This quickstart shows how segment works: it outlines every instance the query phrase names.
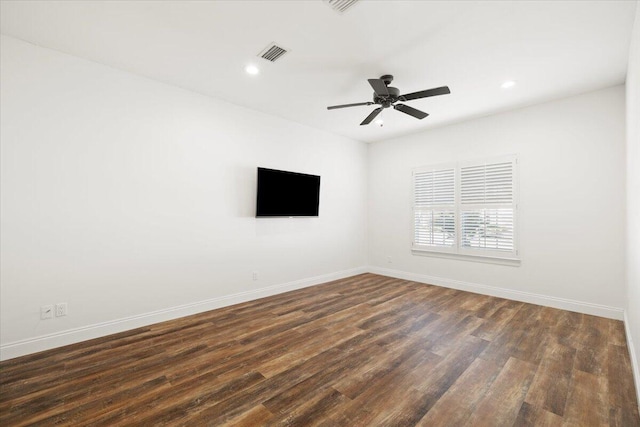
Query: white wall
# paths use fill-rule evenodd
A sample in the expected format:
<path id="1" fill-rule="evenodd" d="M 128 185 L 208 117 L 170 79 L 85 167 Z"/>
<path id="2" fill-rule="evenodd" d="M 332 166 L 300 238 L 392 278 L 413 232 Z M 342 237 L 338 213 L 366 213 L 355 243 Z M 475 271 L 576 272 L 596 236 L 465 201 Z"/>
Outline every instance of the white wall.
<path id="1" fill-rule="evenodd" d="M 392 275 L 606 316 L 621 318 L 624 304 L 625 162 L 624 132 L 624 86 L 619 86 L 429 131 L 419 134 L 372 144 L 369 151 L 369 261 L 375 271 Z M 520 266 L 512 266 L 412 255 L 411 170 L 416 167 L 462 160 L 469 160 L 517 153 L 519 160 L 520 194 Z"/>
<path id="2" fill-rule="evenodd" d="M 627 126 L 627 233 L 627 316 L 626 322 L 629 346 L 631 350 L 638 401 L 640 402 L 640 343 L 640 2 L 637 2 L 635 22 L 630 50 L 629 60 L 626 84 Z"/>
<path id="3" fill-rule="evenodd" d="M 2 358 L 6 358 L 131 327 L 350 274 L 366 265 L 366 145 L 47 49 L 37 47 L 8 37 L 1 38 L 1 170 L 2 268 L 0 293 Z M 257 165 L 321 175 L 320 218 L 255 219 L 255 178 Z M 40 321 L 39 306 L 67 301 L 69 316 Z M 258 272 L 258 281 L 251 280 L 253 271 Z M 240 298 L 224 299 L 242 293 Z"/>

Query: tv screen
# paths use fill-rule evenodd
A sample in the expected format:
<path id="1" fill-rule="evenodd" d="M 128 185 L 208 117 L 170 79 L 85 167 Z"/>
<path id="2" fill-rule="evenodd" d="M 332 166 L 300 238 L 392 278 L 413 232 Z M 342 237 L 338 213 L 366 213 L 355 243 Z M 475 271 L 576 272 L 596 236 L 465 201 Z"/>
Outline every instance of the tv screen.
<path id="1" fill-rule="evenodd" d="M 270 169 L 258 167 L 257 172 L 257 198 L 256 217 L 268 217 L 319 216 L 320 176 Z"/>

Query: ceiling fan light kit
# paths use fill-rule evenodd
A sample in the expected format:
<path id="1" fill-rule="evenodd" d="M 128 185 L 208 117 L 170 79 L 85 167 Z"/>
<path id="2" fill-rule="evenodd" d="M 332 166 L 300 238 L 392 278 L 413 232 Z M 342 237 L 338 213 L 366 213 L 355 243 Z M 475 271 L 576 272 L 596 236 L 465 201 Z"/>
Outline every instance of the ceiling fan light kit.
<path id="1" fill-rule="evenodd" d="M 396 110 L 402 112 L 418 119 L 424 119 L 429 114 L 404 104 L 397 102 L 399 101 L 404 102 L 417 99 L 447 94 L 451 94 L 448 86 L 441 87 L 400 95 L 400 91 L 396 88 L 388 85 L 394 80 L 392 75 L 384 75 L 377 79 L 367 79 L 374 91 L 373 101 L 339 105 L 326 107 L 330 110 L 358 106 L 381 105 L 371 112 L 359 125 L 367 125 L 373 121 L 384 109 L 391 107 Z"/>

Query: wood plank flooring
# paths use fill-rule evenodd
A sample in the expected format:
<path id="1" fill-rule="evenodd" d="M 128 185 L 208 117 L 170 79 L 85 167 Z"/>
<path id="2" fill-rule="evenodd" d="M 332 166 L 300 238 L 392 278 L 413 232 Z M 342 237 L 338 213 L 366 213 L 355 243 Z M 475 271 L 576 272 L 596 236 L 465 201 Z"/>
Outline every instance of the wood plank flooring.
<path id="1" fill-rule="evenodd" d="M 69 425 L 116 426 L 121 425 L 350 426 L 640 426 L 640 420 L 622 322 L 370 274 L 362 275 L 97 339 L 0 363 L 0 426 L 46 425 Z"/>

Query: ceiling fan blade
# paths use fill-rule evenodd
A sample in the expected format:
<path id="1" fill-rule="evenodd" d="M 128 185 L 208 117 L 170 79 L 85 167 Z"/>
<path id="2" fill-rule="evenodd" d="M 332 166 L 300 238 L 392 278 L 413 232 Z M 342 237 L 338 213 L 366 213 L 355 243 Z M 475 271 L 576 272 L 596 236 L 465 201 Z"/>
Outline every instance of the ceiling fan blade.
<path id="1" fill-rule="evenodd" d="M 384 109 L 381 107 L 376 109 L 371 113 L 370 113 L 360 125 L 367 125 Z"/>
<path id="2" fill-rule="evenodd" d="M 442 87 L 440 87 L 422 91 L 402 95 L 398 98 L 402 101 L 405 101 L 422 98 L 446 94 L 450 94 L 450 91 L 447 85 Z"/>
<path id="3" fill-rule="evenodd" d="M 392 107 L 395 109 L 404 113 L 412 116 L 419 119 L 422 119 L 428 116 L 429 114 L 409 106 L 404 104 L 396 104 Z"/>
<path id="4" fill-rule="evenodd" d="M 384 81 L 380 79 L 368 79 L 368 81 L 374 90 L 375 93 L 379 96 L 388 96 L 389 94 L 387 87 Z"/>
<path id="5" fill-rule="evenodd" d="M 366 106 L 374 104 L 373 102 L 363 102 L 361 103 L 357 103 L 347 104 L 332 106 L 327 107 L 328 110 L 343 108 L 358 106 Z"/>

